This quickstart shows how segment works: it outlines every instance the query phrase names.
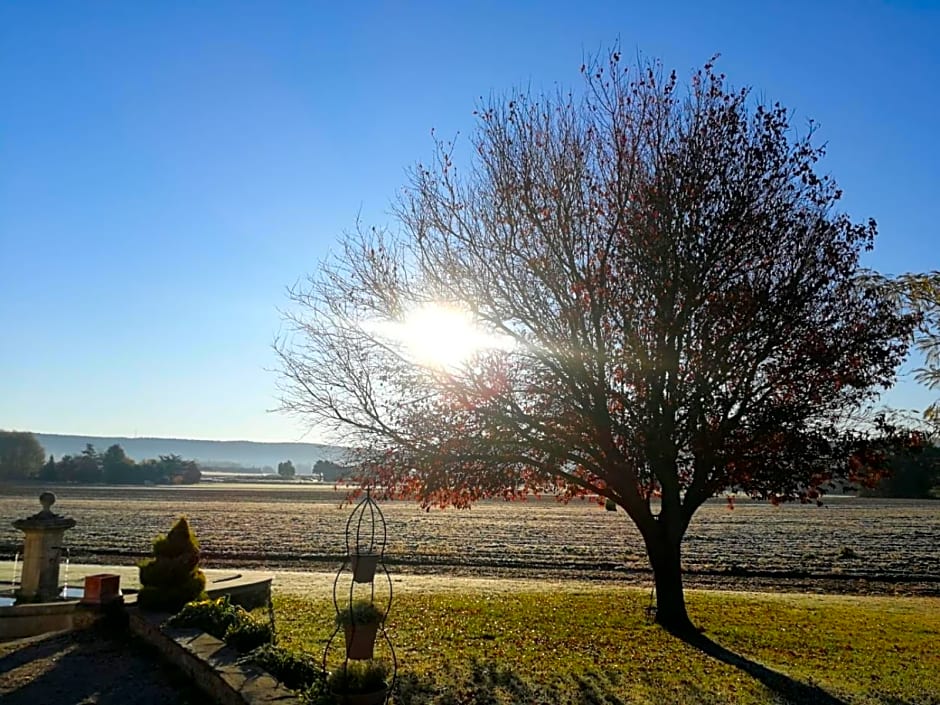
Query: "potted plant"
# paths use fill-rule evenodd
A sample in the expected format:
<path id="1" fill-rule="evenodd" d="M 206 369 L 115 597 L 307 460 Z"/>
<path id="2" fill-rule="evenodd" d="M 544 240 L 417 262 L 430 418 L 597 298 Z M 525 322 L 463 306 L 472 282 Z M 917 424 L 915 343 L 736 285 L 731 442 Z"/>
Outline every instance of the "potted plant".
<path id="1" fill-rule="evenodd" d="M 388 685 L 386 681 L 388 670 L 385 664 L 380 661 L 349 661 L 335 671 L 331 672 L 327 680 L 327 684 L 336 702 L 345 705 L 378 705 L 386 700 L 388 693 Z"/>
<path id="2" fill-rule="evenodd" d="M 353 580 L 357 583 L 369 583 L 373 581 L 377 567 L 381 554 L 374 551 L 369 547 L 364 547 L 360 546 L 350 557 L 351 566 L 353 574 Z"/>
<path id="3" fill-rule="evenodd" d="M 346 652 L 349 659 L 364 660 L 373 658 L 374 644 L 378 629 L 385 616 L 371 601 L 359 600 L 351 603 L 347 608 L 338 611 L 336 617 L 337 625 L 345 629 Z"/>

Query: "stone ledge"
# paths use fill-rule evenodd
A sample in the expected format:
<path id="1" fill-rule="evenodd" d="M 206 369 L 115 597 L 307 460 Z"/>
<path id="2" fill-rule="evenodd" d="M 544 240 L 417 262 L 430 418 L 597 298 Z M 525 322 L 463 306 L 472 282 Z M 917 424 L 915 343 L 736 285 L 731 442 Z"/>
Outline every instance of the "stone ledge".
<path id="1" fill-rule="evenodd" d="M 270 604 L 271 598 L 271 592 L 272 578 L 260 579 L 244 578 L 239 574 L 232 577 L 217 579 L 207 585 L 206 590 L 209 597 L 214 599 L 225 595 L 229 596 L 232 603 L 249 610 Z"/>
<path id="2" fill-rule="evenodd" d="M 168 618 L 168 614 L 142 612 L 137 606 L 129 603 L 126 607 L 130 631 L 155 648 L 165 660 L 178 668 L 214 701 L 220 705 L 297 705 L 298 696 L 283 686 L 272 676 L 255 665 L 240 662 L 241 655 L 222 641 L 197 629 L 168 627 L 161 630 L 161 624 Z M 213 598 L 228 593 L 236 604 L 253 604 L 260 592 L 266 590 L 270 594 L 270 581 L 233 581 L 229 584 L 213 585 L 207 591 Z"/>
<path id="3" fill-rule="evenodd" d="M 101 610 L 85 608 L 78 600 L 63 600 L 63 601 L 43 603 L 30 603 L 13 606 L 0 606 L 0 641 L 6 641 L 54 632 L 84 629 L 100 619 L 104 614 Z"/>
<path id="4" fill-rule="evenodd" d="M 270 604 L 271 594 L 272 578 L 259 579 L 245 578 L 239 574 L 233 576 L 216 580 L 206 585 L 206 593 L 211 600 L 224 596 L 228 596 L 233 604 L 241 606 L 249 610 Z M 136 606 L 138 592 L 127 592 L 123 595 L 124 603 L 129 607 Z"/>
<path id="5" fill-rule="evenodd" d="M 144 613 L 133 606 L 127 610 L 131 632 L 149 643 L 169 662 L 176 666 L 219 705 L 295 705 L 299 702 L 296 694 L 280 685 L 271 675 L 254 665 L 240 662 L 241 654 L 220 640 L 199 630 L 169 627 L 164 630 L 161 625 L 170 615 L 157 613 Z"/>

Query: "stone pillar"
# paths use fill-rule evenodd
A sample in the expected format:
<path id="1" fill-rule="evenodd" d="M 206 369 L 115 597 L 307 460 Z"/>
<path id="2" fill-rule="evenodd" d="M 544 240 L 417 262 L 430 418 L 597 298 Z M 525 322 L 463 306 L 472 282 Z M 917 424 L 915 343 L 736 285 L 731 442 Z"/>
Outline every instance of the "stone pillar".
<path id="1" fill-rule="evenodd" d="M 54 514 L 50 509 L 56 498 L 51 492 L 43 492 L 39 497 L 43 509 L 33 516 L 13 522 L 14 527 L 24 532 L 25 540 L 23 555 L 23 564 L 18 599 L 27 602 L 48 602 L 58 598 L 58 582 L 60 561 L 65 531 L 75 526 L 75 520 Z"/>

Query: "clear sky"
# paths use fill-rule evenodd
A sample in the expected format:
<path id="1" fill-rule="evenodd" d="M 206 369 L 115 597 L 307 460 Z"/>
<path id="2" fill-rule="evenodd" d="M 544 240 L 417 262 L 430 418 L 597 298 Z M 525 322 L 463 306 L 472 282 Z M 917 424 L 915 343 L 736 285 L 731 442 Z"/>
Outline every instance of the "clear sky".
<path id="1" fill-rule="evenodd" d="M 471 130 L 476 99 L 523 85 L 551 89 L 557 84 L 578 86 L 581 58 L 619 39 L 624 50 L 659 58 L 683 75 L 721 51 L 721 68 L 735 85 L 753 85 L 758 93 L 819 122 L 830 153 L 824 164 L 845 189 L 844 207 L 857 219 L 876 217 L 882 236 L 867 263 L 887 273 L 940 268 L 940 2 L 792 2 L 383 2 L 51 2 L 15 0 L 0 4 L 0 428 L 66 433 L 264 440 L 318 440 L 293 420 L 266 411 L 277 405 L 272 341 L 278 332 L 286 286 L 315 269 L 361 210 L 365 222 L 382 224 L 407 166 L 432 154 L 431 127 L 444 137 Z M 933 395 L 908 383 L 892 395 L 894 404 L 922 408 Z"/>

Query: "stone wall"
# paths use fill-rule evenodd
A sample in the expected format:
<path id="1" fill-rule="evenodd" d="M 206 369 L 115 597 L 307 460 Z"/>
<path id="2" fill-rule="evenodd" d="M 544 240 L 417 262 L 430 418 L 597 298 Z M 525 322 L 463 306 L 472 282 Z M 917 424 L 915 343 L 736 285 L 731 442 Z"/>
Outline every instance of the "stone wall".
<path id="1" fill-rule="evenodd" d="M 240 662 L 240 654 L 220 640 L 199 630 L 169 627 L 161 629 L 161 624 L 169 615 L 142 612 L 135 607 L 128 607 L 130 631 L 144 640 L 158 651 L 166 661 L 174 665 L 184 673 L 215 702 L 221 705 L 295 705 L 298 701 L 296 695 L 279 684 L 271 675 L 254 665 Z"/>

